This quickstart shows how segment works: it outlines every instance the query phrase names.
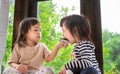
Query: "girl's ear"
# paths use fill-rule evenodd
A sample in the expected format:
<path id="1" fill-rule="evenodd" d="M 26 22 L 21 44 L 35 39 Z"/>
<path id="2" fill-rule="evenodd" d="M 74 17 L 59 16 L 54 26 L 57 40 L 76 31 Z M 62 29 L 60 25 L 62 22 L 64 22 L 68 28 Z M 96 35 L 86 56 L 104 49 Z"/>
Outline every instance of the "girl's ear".
<path id="1" fill-rule="evenodd" d="M 78 34 L 76 26 L 74 29 L 73 27 L 73 31 L 74 33 L 73 34 L 75 38 Z"/>
<path id="2" fill-rule="evenodd" d="M 75 27 L 74 30 L 74 37 L 77 42 L 79 39 L 78 29 Z"/>

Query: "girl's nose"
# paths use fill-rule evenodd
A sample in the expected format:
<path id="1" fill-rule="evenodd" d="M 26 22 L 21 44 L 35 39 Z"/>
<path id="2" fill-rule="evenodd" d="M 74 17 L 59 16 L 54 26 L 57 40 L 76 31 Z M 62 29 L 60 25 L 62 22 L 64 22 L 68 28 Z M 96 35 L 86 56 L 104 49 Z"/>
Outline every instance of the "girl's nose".
<path id="1" fill-rule="evenodd" d="M 37 32 L 38 35 L 40 35 L 40 32 Z"/>

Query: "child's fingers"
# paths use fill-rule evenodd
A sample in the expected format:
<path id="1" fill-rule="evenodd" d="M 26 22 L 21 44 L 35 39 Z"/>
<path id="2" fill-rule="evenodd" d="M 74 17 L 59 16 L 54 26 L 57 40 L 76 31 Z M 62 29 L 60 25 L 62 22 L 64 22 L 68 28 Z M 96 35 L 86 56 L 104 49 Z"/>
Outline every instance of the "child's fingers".
<path id="1" fill-rule="evenodd" d="M 68 45 L 69 44 L 63 41 L 60 41 L 58 45 L 57 46 L 58 48 L 67 47 Z"/>
<path id="2" fill-rule="evenodd" d="M 68 45 L 66 42 L 63 47 L 66 48 Z"/>
<path id="3" fill-rule="evenodd" d="M 27 66 L 25 65 L 23 65 L 23 67 L 26 71 L 27 70 Z"/>
<path id="4" fill-rule="evenodd" d="M 27 66 L 20 64 L 18 68 L 18 69 L 21 73 L 25 73 L 26 69 L 27 71 Z"/>
<path id="5" fill-rule="evenodd" d="M 63 74 L 62 71 L 57 74 Z"/>
<path id="6" fill-rule="evenodd" d="M 62 43 L 62 47 L 64 47 L 64 48 L 68 46 L 68 43 L 67 43 L 63 41 Z"/>
<path id="7" fill-rule="evenodd" d="M 60 47 L 63 47 L 65 44 L 62 40 L 59 44 Z"/>
<path id="8" fill-rule="evenodd" d="M 57 73 L 60 74 L 61 74 L 61 72 Z"/>

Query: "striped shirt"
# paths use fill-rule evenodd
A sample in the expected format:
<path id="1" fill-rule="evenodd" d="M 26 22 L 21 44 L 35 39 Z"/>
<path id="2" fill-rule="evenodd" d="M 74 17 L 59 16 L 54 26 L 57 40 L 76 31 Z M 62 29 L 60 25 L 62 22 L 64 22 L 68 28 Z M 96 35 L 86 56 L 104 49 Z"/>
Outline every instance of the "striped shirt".
<path id="1" fill-rule="evenodd" d="M 77 69 L 81 70 L 86 68 L 89 67 L 93 67 L 97 70 L 99 74 L 101 74 L 100 70 L 98 66 L 98 63 L 96 59 L 94 51 L 95 47 L 93 43 L 89 41 L 85 40 L 84 40 L 82 41 L 81 41 L 74 46 L 72 53 L 73 56 L 72 57 L 73 59 L 69 62 L 66 64 L 65 63 L 65 67 L 68 71 L 69 68 L 70 70 L 73 69 L 71 70 Z"/>

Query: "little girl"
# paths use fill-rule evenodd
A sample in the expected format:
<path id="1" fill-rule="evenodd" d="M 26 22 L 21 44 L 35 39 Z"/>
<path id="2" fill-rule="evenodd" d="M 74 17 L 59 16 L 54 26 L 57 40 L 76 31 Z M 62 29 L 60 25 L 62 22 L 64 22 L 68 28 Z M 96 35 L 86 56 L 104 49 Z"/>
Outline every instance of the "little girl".
<path id="1" fill-rule="evenodd" d="M 88 69 L 89 71 L 89 68 L 93 70 L 96 70 L 97 72 L 95 74 L 101 74 L 101 72 L 99 68 L 98 63 L 96 59 L 95 54 L 94 52 L 95 48 L 94 44 L 92 43 L 91 36 L 90 24 L 87 18 L 88 17 L 86 17 L 82 15 L 69 15 L 71 16 L 67 16 L 61 19 L 60 23 L 60 27 L 61 26 L 64 38 L 68 40 L 70 42 L 68 43 L 74 44 L 75 42 L 75 45 L 72 52 L 72 60 L 69 62 L 65 64 L 65 65 L 59 73 L 60 74 L 67 74 L 65 73 L 71 74 L 69 73 L 74 74 L 93 74 L 95 73 L 86 73 L 88 72 L 84 73 L 86 72 L 83 73 L 83 70 L 87 71 Z"/>
<path id="2" fill-rule="evenodd" d="M 49 51 L 45 44 L 39 43 L 39 41 L 41 38 L 42 37 L 41 32 L 41 27 L 39 21 L 35 18 L 24 18 L 26 19 L 22 20 L 19 26 L 18 34 L 16 42 L 14 48 L 12 52 L 11 58 L 9 62 L 9 65 L 12 67 L 7 69 L 2 73 L 5 74 L 35 74 L 39 69 L 44 67 L 43 62 L 45 59 L 48 62 L 53 60 L 57 54 L 58 50 L 62 47 L 67 46 L 65 45 L 67 44 L 62 41 L 58 43 L 55 47 L 52 52 Z"/>

